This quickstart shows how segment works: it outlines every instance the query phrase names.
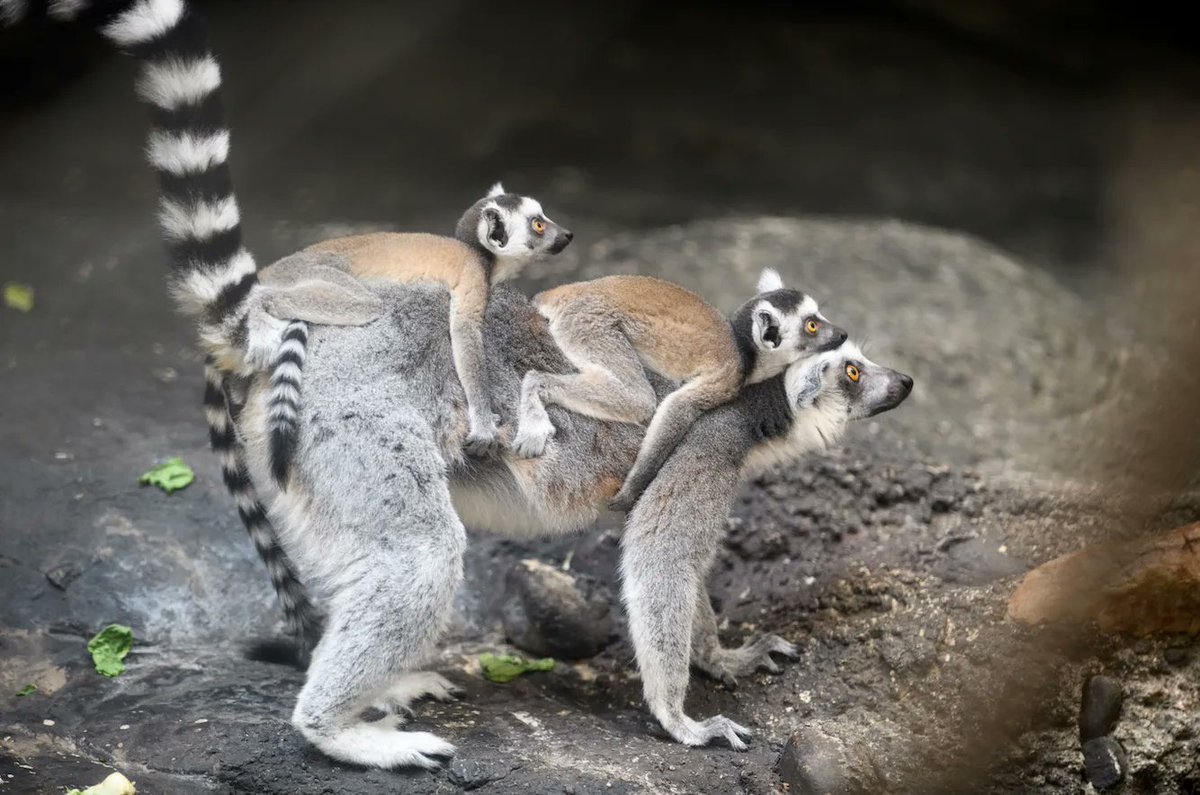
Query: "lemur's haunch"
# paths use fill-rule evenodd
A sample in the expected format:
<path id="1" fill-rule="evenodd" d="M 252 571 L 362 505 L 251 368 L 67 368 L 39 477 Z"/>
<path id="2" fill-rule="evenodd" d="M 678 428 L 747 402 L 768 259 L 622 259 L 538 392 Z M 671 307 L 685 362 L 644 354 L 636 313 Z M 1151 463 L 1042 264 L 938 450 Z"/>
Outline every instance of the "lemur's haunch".
<path id="1" fill-rule="evenodd" d="M 170 290 L 182 312 L 197 323 L 201 345 L 206 353 L 204 404 L 212 447 L 220 458 L 224 482 L 235 500 L 239 514 L 268 570 L 291 629 L 302 641 L 319 633 L 320 619 L 282 550 L 250 479 L 228 407 L 227 391 L 231 374 L 245 374 L 255 367 L 246 357 L 245 342 L 264 313 L 252 311 L 261 301 L 255 260 L 242 243 L 239 211 L 228 165 L 231 138 L 224 122 L 220 93 L 221 73 L 199 17 L 181 0 L 44 0 L 36 4 L 23 0 L 0 0 L 0 22 L 14 23 L 37 7 L 58 21 L 94 26 L 112 44 L 139 59 L 138 96 L 151 107 L 151 128 L 146 153 L 158 177 L 160 189 L 159 223 L 168 244 Z"/>
<path id="2" fill-rule="evenodd" d="M 537 456 L 555 431 L 544 406 L 552 404 L 604 420 L 650 424 L 636 461 L 610 506 L 628 511 L 699 415 L 734 398 L 744 384 L 758 382 L 777 374 L 794 361 L 839 346 L 848 335 L 821 315 L 815 300 L 796 290 L 785 289 L 777 273 L 767 269 L 760 280 L 757 294 L 728 320 L 696 294 L 670 282 L 646 276 L 612 276 L 551 289 L 534 297 L 535 304 L 548 320 L 556 341 L 580 371 L 569 376 L 530 371 L 523 380 L 519 427 L 512 447 L 522 456 Z M 683 385 L 658 404 L 644 367 Z M 596 339 L 609 339 L 609 345 L 597 346 Z M 764 417 L 765 425 L 778 422 Z M 619 335 L 604 334 L 614 328 Z"/>
<path id="3" fill-rule="evenodd" d="M 517 276 L 527 264 L 560 253 L 571 241 L 572 233 L 547 218 L 537 200 L 506 192 L 497 182 L 486 196 L 473 204 L 458 221 L 454 238 L 422 233 L 372 233 L 322 241 L 283 261 L 297 271 L 286 278 L 287 282 L 313 281 L 321 268 L 343 269 L 363 280 L 430 281 L 442 284 L 450 291 L 450 332 L 456 370 L 467 400 L 469 432 L 464 444 L 469 453 L 480 455 L 495 447 L 497 427 L 483 359 L 482 326 L 491 287 Z M 269 412 L 273 473 L 279 485 L 286 485 L 287 472 L 295 452 L 303 349 L 296 355 L 277 354 Z M 321 308 L 322 295 L 315 290 L 306 306 L 267 307 L 279 320 L 315 319 L 312 314 Z M 343 324 L 335 312 L 328 313 L 322 322 L 336 325 Z M 281 268 L 280 262 L 265 269 L 264 278 Z"/>

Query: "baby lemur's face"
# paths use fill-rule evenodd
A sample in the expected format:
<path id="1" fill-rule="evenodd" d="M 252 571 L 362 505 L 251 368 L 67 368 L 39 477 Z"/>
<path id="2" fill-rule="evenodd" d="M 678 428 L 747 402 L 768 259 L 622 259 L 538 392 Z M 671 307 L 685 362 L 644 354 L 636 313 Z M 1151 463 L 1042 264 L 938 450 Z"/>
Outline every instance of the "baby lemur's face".
<path id="1" fill-rule="evenodd" d="M 825 413 L 843 416 L 851 420 L 869 417 L 895 408 L 907 398 L 913 388 L 913 380 L 910 376 L 876 364 L 865 357 L 859 347 L 852 342 L 846 342 L 836 349 L 822 353 L 790 367 L 785 377 L 788 400 L 794 411 L 812 408 Z"/>
<path id="2" fill-rule="evenodd" d="M 479 214 L 476 231 L 480 244 L 497 256 L 497 272 L 492 281 L 498 281 L 515 276 L 523 266 L 529 262 L 547 258 L 563 251 L 573 238 L 572 232 L 550 220 L 545 214 L 539 202 L 532 198 L 506 192 L 498 182 L 478 204 Z"/>
<path id="3" fill-rule="evenodd" d="M 748 304 L 752 326 L 752 334 L 756 348 L 756 362 L 748 380 L 753 381 L 762 380 L 780 372 L 792 363 L 825 351 L 835 349 L 847 339 L 847 332 L 831 323 L 820 313 L 816 300 L 798 290 L 785 288 L 777 272 L 767 268 L 758 282 L 758 293 Z"/>

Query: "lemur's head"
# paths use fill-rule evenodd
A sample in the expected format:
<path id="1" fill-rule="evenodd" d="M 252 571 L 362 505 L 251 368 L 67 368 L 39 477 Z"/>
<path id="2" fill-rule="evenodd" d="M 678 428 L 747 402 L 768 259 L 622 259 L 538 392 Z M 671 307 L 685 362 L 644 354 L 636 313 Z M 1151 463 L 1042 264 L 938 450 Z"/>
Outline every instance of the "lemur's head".
<path id="1" fill-rule="evenodd" d="M 747 382 L 754 383 L 780 373 L 792 363 L 838 347 L 847 339 L 847 332 L 827 320 L 820 312 L 815 299 L 798 290 L 786 288 L 778 272 L 765 268 L 757 284 L 757 294 L 736 311 L 733 320 L 736 335 L 747 339 L 753 362 L 747 371 Z"/>
<path id="2" fill-rule="evenodd" d="M 837 348 L 797 363 L 787 369 L 785 380 L 789 402 L 799 418 L 804 411 L 812 409 L 831 417 L 839 416 L 849 420 L 871 417 L 895 408 L 907 398 L 913 388 L 913 380 L 910 376 L 876 364 L 865 357 L 859 347 L 852 342 L 846 342 Z"/>
<path id="3" fill-rule="evenodd" d="M 514 277 L 527 263 L 560 253 L 571 241 L 573 233 L 547 218 L 539 202 L 533 198 L 506 192 L 501 183 L 496 183 L 485 196 L 470 207 L 457 224 L 456 237 L 464 242 L 478 245 L 495 256 L 495 264 L 492 274 L 492 281 L 497 282 Z"/>

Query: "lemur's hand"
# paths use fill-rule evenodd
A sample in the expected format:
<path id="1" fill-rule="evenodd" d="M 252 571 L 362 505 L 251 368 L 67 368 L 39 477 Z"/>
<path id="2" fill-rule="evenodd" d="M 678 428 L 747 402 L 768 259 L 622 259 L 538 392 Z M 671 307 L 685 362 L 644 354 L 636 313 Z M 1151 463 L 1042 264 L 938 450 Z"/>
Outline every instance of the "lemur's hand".
<path id="1" fill-rule="evenodd" d="M 771 410 L 759 417 L 758 423 L 754 427 L 754 434 L 757 442 L 765 441 L 785 435 L 791 428 L 793 418 L 785 406 L 771 407 Z"/>
<path id="2" fill-rule="evenodd" d="M 623 488 L 608 501 L 607 505 L 609 509 L 616 512 L 627 513 L 633 509 L 639 495 L 633 494 Z"/>

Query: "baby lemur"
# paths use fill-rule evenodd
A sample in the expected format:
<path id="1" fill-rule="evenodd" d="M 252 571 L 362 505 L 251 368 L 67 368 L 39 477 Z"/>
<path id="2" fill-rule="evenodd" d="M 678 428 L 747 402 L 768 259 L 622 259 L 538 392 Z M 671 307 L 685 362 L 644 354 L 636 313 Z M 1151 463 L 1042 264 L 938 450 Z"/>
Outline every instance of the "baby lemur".
<path id="1" fill-rule="evenodd" d="M 579 372 L 567 375 L 529 371 L 522 384 L 518 430 L 512 444 L 516 454 L 527 457 L 539 455 L 555 431 L 544 406 L 553 404 L 600 419 L 649 425 L 635 462 L 609 507 L 628 511 L 699 415 L 734 398 L 742 387 L 772 377 L 799 359 L 839 346 L 848 334 L 821 316 L 815 299 L 797 290 L 785 288 L 777 272 L 766 269 L 758 282 L 758 294 L 727 319 L 698 295 L 672 283 L 652 277 L 621 275 L 561 286 L 536 295 L 533 302 L 549 321 L 552 335 Z M 683 384 L 658 405 L 643 366 Z M 763 416 L 764 426 L 780 425 L 782 418 Z M 612 340 L 601 347 L 596 339 Z"/>
<path id="2" fill-rule="evenodd" d="M 429 281 L 444 283 L 450 293 L 450 334 L 454 364 L 466 398 L 469 424 L 464 446 L 470 454 L 486 454 L 497 442 L 497 423 L 488 386 L 481 329 L 491 287 L 514 277 L 530 262 L 558 254 L 570 243 L 573 233 L 548 219 L 537 200 L 508 192 L 497 182 L 485 197 L 474 203 L 458 220 L 454 238 L 424 233 L 371 233 L 322 241 L 262 271 L 265 280 L 278 270 L 289 273 L 280 292 L 269 296 L 267 310 L 281 320 L 318 322 L 329 325 L 360 325 L 362 319 L 352 314 L 366 304 L 359 302 L 349 305 L 344 324 L 326 305 L 322 286 L 293 298 L 299 284 L 334 286 L 333 271 L 343 270 L 362 280 Z M 271 365 L 272 387 L 268 411 L 273 471 L 279 483 L 284 484 L 296 442 L 301 371 L 305 353 L 306 335 L 302 325 L 295 322 L 284 331 L 284 339 Z M 350 285 L 338 284 L 338 290 L 328 290 L 328 299 L 342 301 Z"/>

